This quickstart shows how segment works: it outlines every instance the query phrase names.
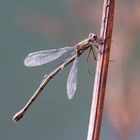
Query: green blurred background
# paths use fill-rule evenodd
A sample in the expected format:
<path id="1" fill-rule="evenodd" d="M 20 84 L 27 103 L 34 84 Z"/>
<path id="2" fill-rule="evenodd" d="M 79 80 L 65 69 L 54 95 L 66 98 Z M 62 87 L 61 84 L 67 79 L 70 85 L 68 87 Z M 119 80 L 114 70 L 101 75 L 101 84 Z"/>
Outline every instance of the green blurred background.
<path id="1" fill-rule="evenodd" d="M 17 140 L 39 140 L 86 140 L 88 130 L 88 126 L 92 93 L 92 88 L 94 76 L 88 72 L 89 67 L 86 63 L 84 57 L 79 58 L 78 71 L 78 85 L 76 94 L 73 100 L 69 101 L 66 94 L 66 86 L 67 78 L 70 68 L 68 67 L 54 78 L 50 82 L 37 100 L 19 122 L 15 124 L 12 120 L 13 115 L 22 108 L 37 88 L 44 75 L 60 64 L 62 59 L 57 60 L 41 67 L 29 68 L 25 67 L 23 63 L 25 56 L 31 52 L 47 49 L 58 48 L 72 45 L 87 37 L 90 32 L 100 33 L 100 25 L 102 13 L 102 1 L 80 0 L 62 0 L 58 1 L 52 0 L 42 0 L 38 1 L 28 0 L 20 1 L 22 0 L 1 0 L 0 3 L 0 86 L 1 91 L 0 94 L 0 140 L 7 140 L 12 139 Z M 111 85 L 113 82 L 108 82 L 107 93 L 100 140 L 119 140 L 121 139 L 136 140 L 140 139 L 139 130 L 139 122 L 140 117 L 139 110 L 139 95 L 140 91 L 139 86 L 139 69 L 140 49 L 138 48 L 140 41 L 140 29 L 139 31 L 140 21 L 139 1 L 137 0 L 133 1 L 133 3 L 128 1 L 117 1 L 116 6 L 113 37 L 113 45 L 111 59 L 113 59 L 117 62 L 110 64 L 108 80 L 114 81 L 115 85 Z M 119 76 L 124 79 L 115 80 Z M 94 63 L 93 72 L 94 73 L 96 66 Z M 114 71 L 113 67 L 121 69 Z M 110 108 L 115 104 L 115 108 Z M 117 101 L 113 101 L 117 98 Z"/>

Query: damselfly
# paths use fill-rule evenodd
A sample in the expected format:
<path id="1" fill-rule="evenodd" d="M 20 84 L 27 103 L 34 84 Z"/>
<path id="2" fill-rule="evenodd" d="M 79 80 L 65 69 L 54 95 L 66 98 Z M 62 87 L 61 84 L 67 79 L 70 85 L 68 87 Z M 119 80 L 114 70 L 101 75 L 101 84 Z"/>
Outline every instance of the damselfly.
<path id="1" fill-rule="evenodd" d="M 37 97 L 39 95 L 46 85 L 50 80 L 52 78 L 59 72 L 65 68 L 63 67 L 65 67 L 73 61 L 74 61 L 71 68 L 67 81 L 67 95 L 69 99 L 72 99 L 76 91 L 77 83 L 77 70 L 78 58 L 83 52 L 89 48 L 91 53 L 92 50 L 94 57 L 95 57 L 93 48 L 95 45 L 95 47 L 99 52 L 100 50 L 98 46 L 98 45 L 103 43 L 102 39 L 101 39 L 96 35 L 92 33 L 90 33 L 88 38 L 80 42 L 74 46 L 56 49 L 40 51 L 31 53 L 25 58 L 24 62 L 25 66 L 30 67 L 39 66 L 50 62 L 58 58 L 67 52 L 70 51 L 72 55 L 71 57 L 67 59 L 59 66 L 48 74 L 44 76 L 44 78 L 41 83 L 40 85 L 34 94 L 23 108 L 18 112 L 14 115 L 13 120 L 16 122 L 22 118 L 24 114 Z"/>

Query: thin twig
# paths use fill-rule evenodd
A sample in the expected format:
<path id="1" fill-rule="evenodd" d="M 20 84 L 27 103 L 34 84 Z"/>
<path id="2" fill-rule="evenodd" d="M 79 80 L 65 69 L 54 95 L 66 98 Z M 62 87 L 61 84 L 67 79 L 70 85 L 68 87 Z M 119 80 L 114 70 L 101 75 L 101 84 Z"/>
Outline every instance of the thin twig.
<path id="1" fill-rule="evenodd" d="M 109 60 L 110 50 L 112 34 L 113 27 L 114 11 L 115 4 L 115 0 L 104 0 L 103 9 L 102 21 L 101 28 L 100 36 L 104 41 L 103 45 L 100 45 L 100 46 L 104 52 L 104 53 L 98 55 L 96 71 L 95 75 L 95 79 L 93 93 L 92 103 L 90 116 L 88 132 L 87 140 L 99 140 L 99 139 L 101 124 L 103 109 L 105 93 L 107 76 Z"/>

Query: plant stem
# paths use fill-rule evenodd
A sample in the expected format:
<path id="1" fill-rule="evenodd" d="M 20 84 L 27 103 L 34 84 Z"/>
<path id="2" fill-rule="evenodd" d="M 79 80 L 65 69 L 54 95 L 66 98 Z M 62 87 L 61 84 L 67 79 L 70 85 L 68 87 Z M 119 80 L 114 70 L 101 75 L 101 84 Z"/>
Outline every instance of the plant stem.
<path id="1" fill-rule="evenodd" d="M 98 46 L 103 49 L 103 53 L 99 53 L 97 60 L 97 65 L 96 69 L 94 86 L 93 93 L 91 109 L 89 124 L 87 140 L 99 140 L 100 130 L 101 126 L 101 122 L 102 118 L 104 101 L 105 94 L 106 84 L 108 70 L 110 51 L 111 41 L 112 36 L 113 24 L 114 14 L 115 0 L 104 0 L 103 9 L 102 20 L 101 27 L 100 36 L 104 41 L 103 45 Z"/>

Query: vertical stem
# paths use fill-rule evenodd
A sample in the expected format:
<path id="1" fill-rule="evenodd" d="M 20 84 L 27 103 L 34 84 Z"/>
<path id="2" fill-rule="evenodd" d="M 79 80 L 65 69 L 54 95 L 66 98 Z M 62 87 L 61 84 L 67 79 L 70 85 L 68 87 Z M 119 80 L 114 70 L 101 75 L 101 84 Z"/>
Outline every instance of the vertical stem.
<path id="1" fill-rule="evenodd" d="M 99 140 L 99 139 L 101 124 L 103 109 L 105 93 L 107 76 L 109 60 L 110 52 L 111 40 L 112 36 L 113 24 L 114 14 L 115 0 L 104 0 L 103 9 L 102 20 L 101 27 L 100 36 L 104 41 L 103 45 L 98 46 L 101 47 L 104 52 L 104 53 L 98 55 L 96 71 L 95 75 L 95 79 L 93 93 L 91 109 L 89 124 L 87 140 Z"/>

